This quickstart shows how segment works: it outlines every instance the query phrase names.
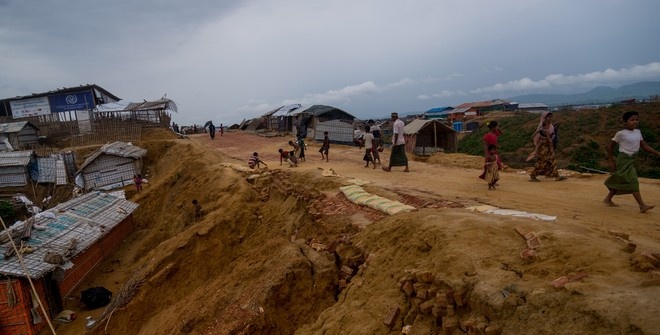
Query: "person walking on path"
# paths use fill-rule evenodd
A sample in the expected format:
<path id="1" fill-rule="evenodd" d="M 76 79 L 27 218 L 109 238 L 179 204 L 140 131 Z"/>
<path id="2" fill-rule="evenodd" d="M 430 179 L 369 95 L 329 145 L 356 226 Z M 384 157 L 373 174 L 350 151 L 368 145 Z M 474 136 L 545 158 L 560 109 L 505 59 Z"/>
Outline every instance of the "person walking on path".
<path id="1" fill-rule="evenodd" d="M 376 168 L 376 164 L 373 157 L 373 140 L 374 138 L 372 132 L 371 134 L 370 126 L 367 125 L 365 128 L 365 132 L 363 135 L 364 144 L 365 152 L 363 159 L 366 163 L 365 167 L 369 167 L 369 166 L 370 161 L 373 165 L 374 170 Z"/>
<path id="2" fill-rule="evenodd" d="M 369 120 L 368 123 L 370 127 L 372 133 L 374 137 L 373 142 L 373 147 L 372 154 L 373 152 L 374 163 L 377 163 L 379 165 L 383 164 L 381 162 L 379 153 L 383 150 L 382 148 L 381 133 L 381 129 L 373 120 Z"/>
<path id="3" fill-rule="evenodd" d="M 220 135 L 223 136 L 224 130 L 223 124 L 221 122 L 220 127 Z"/>
<path id="4" fill-rule="evenodd" d="M 390 161 L 387 167 L 383 166 L 382 169 L 385 171 L 389 172 L 393 166 L 405 166 L 404 172 L 409 172 L 408 161 L 405 151 L 405 146 L 404 131 L 405 125 L 403 121 L 398 118 L 398 113 L 392 113 L 391 116 L 392 121 L 394 121 L 393 126 L 393 144 L 390 156 Z"/>
<path id="5" fill-rule="evenodd" d="M 561 181 L 567 178 L 559 175 L 557 168 L 553 143 L 554 132 L 554 128 L 552 125 L 552 112 L 544 112 L 541 117 L 540 121 L 534 136 L 533 137 L 535 144 L 538 139 L 538 158 L 533 170 L 530 175 L 530 181 L 535 182 L 541 182 L 536 176 L 543 175 L 554 178 L 557 181 Z M 544 136 L 540 135 L 540 130 L 545 128 Z"/>
<path id="6" fill-rule="evenodd" d="M 494 121 L 488 121 L 486 124 L 489 130 L 484 136 L 483 141 L 484 139 L 484 153 L 486 160 L 482 174 L 478 177 L 481 179 L 485 179 L 487 170 L 487 162 L 488 164 L 487 158 L 489 154 L 489 146 L 494 145 L 496 149 L 499 149 L 498 141 L 498 137 L 503 134 L 499 126 L 498 122 L 493 120 Z M 497 165 L 502 166 L 500 158 L 498 153 L 497 157 L 498 159 Z"/>
<path id="7" fill-rule="evenodd" d="M 623 114 L 623 120 L 625 124 L 625 128 L 617 132 L 611 140 L 607 148 L 608 156 L 608 162 L 610 171 L 614 173 L 603 182 L 609 191 L 603 202 L 609 206 L 618 207 L 612 200 L 613 196 L 625 194 L 632 194 L 639 206 L 641 213 L 645 213 L 656 206 L 645 204 L 639 190 L 639 183 L 635 166 L 634 165 L 640 147 L 646 151 L 660 157 L 660 153 L 644 142 L 641 132 L 638 128 L 639 122 L 639 114 L 634 111 L 629 111 Z M 615 161 L 613 154 L 614 146 L 618 144 L 619 151 Z"/>
<path id="8" fill-rule="evenodd" d="M 495 190 L 496 188 L 495 186 L 499 179 L 499 171 L 501 168 L 497 151 L 497 147 L 493 144 L 488 145 L 488 152 L 486 156 L 486 167 L 485 180 L 488 184 L 488 190 Z"/>
<path id="9" fill-rule="evenodd" d="M 328 131 L 324 131 L 324 136 L 323 143 L 319 151 L 320 152 L 322 156 L 321 160 L 325 159 L 327 163 L 329 160 L 328 155 L 330 144 L 329 136 L 328 135 Z"/>
<path id="10" fill-rule="evenodd" d="M 216 127 L 215 126 L 211 121 L 208 127 L 209 129 L 209 133 L 212 140 L 215 138 L 216 131 Z"/>

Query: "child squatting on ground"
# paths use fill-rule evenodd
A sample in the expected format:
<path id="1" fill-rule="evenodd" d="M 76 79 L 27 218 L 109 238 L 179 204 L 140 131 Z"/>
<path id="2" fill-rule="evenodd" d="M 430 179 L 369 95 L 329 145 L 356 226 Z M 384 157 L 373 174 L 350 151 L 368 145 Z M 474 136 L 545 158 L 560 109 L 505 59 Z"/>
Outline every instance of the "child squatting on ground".
<path id="1" fill-rule="evenodd" d="M 280 148 L 278 151 L 280 155 L 280 165 L 282 165 L 282 162 L 285 161 L 289 163 L 290 167 L 297 167 L 298 165 L 298 161 L 295 155 L 294 151 L 287 151 Z"/>
<path id="2" fill-rule="evenodd" d="M 652 148 L 644 142 L 641 132 L 638 128 L 639 122 L 639 114 L 634 111 L 630 111 L 623 114 L 623 120 L 625 124 L 625 128 L 616 133 L 608 146 L 608 162 L 610 170 L 613 174 L 605 180 L 605 185 L 610 191 L 603 201 L 606 205 L 618 207 L 612 200 L 613 196 L 618 195 L 631 193 L 637 202 L 641 213 L 645 213 L 656 206 L 648 205 L 644 203 L 639 190 L 639 183 L 636 170 L 634 164 L 640 147 L 646 151 L 660 157 L 660 153 Z M 615 160 L 613 154 L 613 147 L 618 144 L 619 148 L 619 152 Z"/>
<path id="3" fill-rule="evenodd" d="M 259 168 L 262 163 L 267 169 L 267 164 L 260 160 L 257 152 L 254 152 L 252 156 L 248 159 L 248 167 L 252 169 Z"/>

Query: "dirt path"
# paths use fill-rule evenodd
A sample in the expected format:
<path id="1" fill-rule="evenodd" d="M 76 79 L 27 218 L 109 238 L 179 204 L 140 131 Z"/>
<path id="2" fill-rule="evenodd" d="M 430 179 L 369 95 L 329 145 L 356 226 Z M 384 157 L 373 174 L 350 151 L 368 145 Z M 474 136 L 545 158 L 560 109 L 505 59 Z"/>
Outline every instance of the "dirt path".
<path id="1" fill-rule="evenodd" d="M 486 183 L 475 177 L 481 172 L 475 168 L 458 167 L 454 165 L 479 166 L 481 159 L 460 154 L 439 154 L 428 162 L 413 161 L 409 154 L 411 173 L 404 173 L 402 168 L 395 168 L 389 173 L 378 169 L 364 168 L 361 150 L 353 146 L 332 145 L 330 151 L 330 162 L 321 161 L 318 151 L 320 143 L 308 140 L 307 161 L 292 169 L 303 170 L 312 170 L 332 168 L 340 175 L 368 181 L 379 187 L 429 193 L 447 200 L 457 201 L 467 206 L 486 204 L 502 208 L 558 216 L 557 225 L 563 229 L 572 230 L 595 230 L 601 232 L 613 229 L 628 231 L 638 239 L 640 246 L 652 250 L 660 250 L 660 206 L 645 214 L 639 213 L 638 207 L 632 196 L 626 195 L 613 198 L 620 207 L 603 206 L 602 200 L 608 192 L 602 183 L 607 176 L 575 173 L 568 171 L 561 172 L 571 177 L 558 183 L 551 179 L 542 179 L 542 183 L 529 183 L 527 171 L 517 170 L 502 173 L 497 191 L 488 191 Z M 277 148 L 287 149 L 288 137 L 261 137 L 239 132 L 229 132 L 213 141 L 205 135 L 192 136 L 193 140 L 220 151 L 239 164 L 244 164 L 252 151 L 257 151 L 271 169 L 291 169 L 286 164 L 280 167 Z M 647 203 L 660 205 L 660 180 L 640 179 L 641 193 Z M 389 158 L 389 149 L 380 154 L 385 165 Z"/>

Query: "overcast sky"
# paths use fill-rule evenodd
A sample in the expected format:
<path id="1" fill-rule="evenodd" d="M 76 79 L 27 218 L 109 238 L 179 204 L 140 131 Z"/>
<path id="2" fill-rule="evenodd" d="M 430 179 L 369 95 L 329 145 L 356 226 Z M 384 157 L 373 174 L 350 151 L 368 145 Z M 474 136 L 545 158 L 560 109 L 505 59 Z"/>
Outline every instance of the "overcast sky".
<path id="1" fill-rule="evenodd" d="M 97 84 L 122 99 L 122 103 L 158 99 L 165 94 L 180 106 L 173 120 L 181 125 L 207 122 L 234 124 L 289 103 L 332 105 L 361 118 L 385 117 L 394 111 L 406 114 L 431 108 L 532 93 L 581 93 L 600 85 L 615 87 L 636 82 L 660 80 L 660 1 L 656 0 L 303 0 L 105 0 L 0 0 L 0 99 L 86 84 Z"/>

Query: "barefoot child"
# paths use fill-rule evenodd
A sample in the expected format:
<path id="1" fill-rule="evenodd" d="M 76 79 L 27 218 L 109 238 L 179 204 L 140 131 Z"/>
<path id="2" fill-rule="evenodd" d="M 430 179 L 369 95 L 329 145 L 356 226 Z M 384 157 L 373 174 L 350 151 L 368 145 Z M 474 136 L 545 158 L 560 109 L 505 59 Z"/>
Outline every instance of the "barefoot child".
<path id="1" fill-rule="evenodd" d="M 363 143 L 365 150 L 365 154 L 363 158 L 366 162 L 366 163 L 365 167 L 369 167 L 369 166 L 370 161 L 373 165 L 374 170 L 377 166 L 373 157 L 373 140 L 374 138 L 372 132 L 371 134 L 370 126 L 367 125 L 365 128 L 365 133 L 363 133 Z"/>
<path id="2" fill-rule="evenodd" d="M 488 184 L 488 190 L 496 190 L 495 186 L 499 179 L 499 174 L 500 166 L 497 151 L 497 147 L 493 144 L 488 144 L 488 152 L 486 156 L 486 169 L 485 180 Z"/>
<path id="3" fill-rule="evenodd" d="M 634 111 L 630 111 L 623 114 L 623 120 L 625 123 L 625 129 L 618 131 L 614 136 L 608 146 L 608 163 L 613 174 L 605 181 L 605 184 L 610 191 L 604 200 L 604 203 L 610 206 L 617 206 L 612 200 L 613 196 L 632 193 L 640 208 L 640 212 L 644 213 L 656 206 L 648 205 L 643 202 L 639 189 L 639 184 L 636 170 L 634 164 L 638 152 L 641 147 L 646 151 L 660 157 L 660 153 L 652 148 L 644 142 L 641 132 L 638 128 L 639 120 L 639 114 Z M 613 154 L 613 148 L 617 143 L 619 147 L 619 151 L 615 162 Z"/>
<path id="4" fill-rule="evenodd" d="M 324 131 L 324 138 L 322 146 L 319 150 L 320 154 L 321 152 L 322 158 L 320 159 L 324 160 L 325 159 L 327 163 L 328 161 L 328 155 L 330 144 L 329 136 L 328 135 L 328 131 Z"/>
<path id="5" fill-rule="evenodd" d="M 260 165 L 263 164 L 266 168 L 267 166 L 267 164 L 260 160 L 260 159 L 257 152 L 254 152 L 252 156 L 249 158 L 248 163 L 249 168 L 253 169 L 258 168 L 260 168 Z"/>

